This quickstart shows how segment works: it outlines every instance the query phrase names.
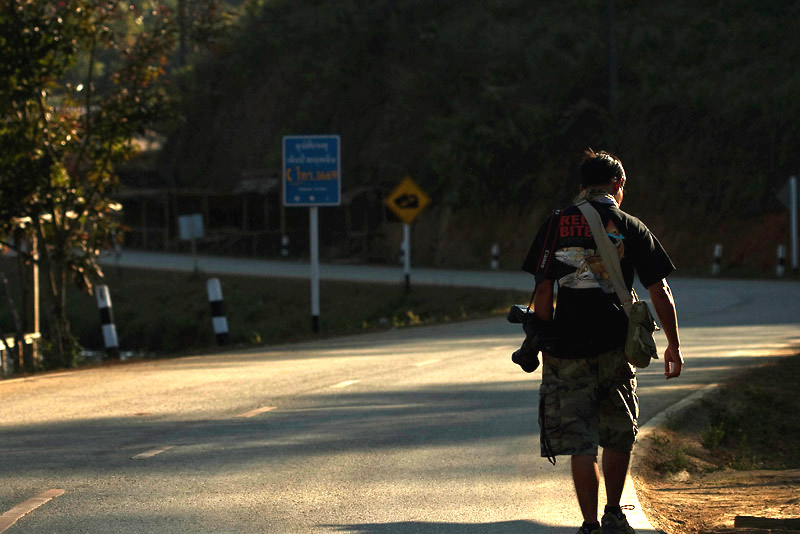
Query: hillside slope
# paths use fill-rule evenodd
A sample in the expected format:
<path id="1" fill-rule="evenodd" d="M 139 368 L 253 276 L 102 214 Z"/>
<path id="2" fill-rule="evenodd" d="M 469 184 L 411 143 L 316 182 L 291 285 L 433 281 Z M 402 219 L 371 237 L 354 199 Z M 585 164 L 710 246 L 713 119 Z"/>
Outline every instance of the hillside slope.
<path id="1" fill-rule="evenodd" d="M 620 155 L 631 179 L 625 207 L 645 217 L 684 262 L 706 264 L 714 239 L 739 249 L 745 271 L 762 269 L 751 257 L 774 257 L 774 247 L 788 232 L 773 193 L 800 167 L 795 144 L 800 135 L 800 73 L 794 68 L 800 55 L 800 38 L 787 21 L 798 19 L 800 4 L 788 1 L 719 0 L 699 3 L 687 0 L 665 3 L 615 1 L 616 91 L 610 91 L 607 2 L 597 0 L 495 1 L 473 0 L 312 0 L 304 2 L 266 0 L 249 4 L 231 38 L 213 59 L 199 66 L 183 124 L 174 131 L 161 157 L 160 173 L 182 184 L 231 187 L 248 168 L 279 172 L 282 135 L 301 133 L 341 134 L 344 188 L 390 185 L 409 173 L 434 197 L 434 206 L 423 219 L 421 260 L 436 264 L 482 262 L 490 242 L 500 240 L 516 254 L 528 244 L 532 227 L 551 207 L 568 202 L 575 190 L 575 168 L 584 147 L 607 148 Z"/>

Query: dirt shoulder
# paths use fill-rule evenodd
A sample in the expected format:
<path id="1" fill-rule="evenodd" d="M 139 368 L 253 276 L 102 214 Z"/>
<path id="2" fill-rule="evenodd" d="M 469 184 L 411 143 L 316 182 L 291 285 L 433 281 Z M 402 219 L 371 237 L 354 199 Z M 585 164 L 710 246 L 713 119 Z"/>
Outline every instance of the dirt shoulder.
<path id="1" fill-rule="evenodd" d="M 737 515 L 785 520 L 800 518 L 800 416 L 800 397 L 797 393 L 797 380 L 800 375 L 800 355 L 780 359 L 736 377 L 676 416 L 668 419 L 665 425 L 654 430 L 639 443 L 633 475 L 640 501 L 653 525 L 669 534 L 708 532 L 731 532 Z M 740 526 L 734 532 L 781 532 L 767 528 L 745 529 Z M 788 523 L 772 525 L 786 528 Z"/>
<path id="2" fill-rule="evenodd" d="M 638 497 L 653 526 L 669 534 L 682 534 L 719 531 L 723 532 L 734 527 L 734 521 L 737 516 L 750 516 L 781 519 L 800 518 L 800 469 L 739 471 L 728 469 L 715 472 L 692 472 L 685 470 L 666 475 L 650 466 L 641 466 L 634 475 Z M 664 460 L 665 456 L 658 446 L 651 443 L 642 443 L 643 453 Z M 680 442 L 671 431 L 659 435 Z"/>

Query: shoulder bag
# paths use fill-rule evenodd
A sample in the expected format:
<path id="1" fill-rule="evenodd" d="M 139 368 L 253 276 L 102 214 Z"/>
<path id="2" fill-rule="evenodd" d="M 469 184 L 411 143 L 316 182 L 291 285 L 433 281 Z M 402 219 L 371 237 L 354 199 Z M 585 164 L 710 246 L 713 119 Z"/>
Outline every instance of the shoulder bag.
<path id="1" fill-rule="evenodd" d="M 587 200 L 576 204 L 589 224 L 597 247 L 597 251 L 603 260 L 611 282 L 629 320 L 625 348 L 625 352 L 628 362 L 639 368 L 644 368 L 648 366 L 652 359 L 658 359 L 658 353 L 653 334 L 658 328 L 653 316 L 646 302 L 639 300 L 635 290 L 628 291 L 623 278 L 618 252 L 608 236 L 599 214 L 595 208 Z"/>

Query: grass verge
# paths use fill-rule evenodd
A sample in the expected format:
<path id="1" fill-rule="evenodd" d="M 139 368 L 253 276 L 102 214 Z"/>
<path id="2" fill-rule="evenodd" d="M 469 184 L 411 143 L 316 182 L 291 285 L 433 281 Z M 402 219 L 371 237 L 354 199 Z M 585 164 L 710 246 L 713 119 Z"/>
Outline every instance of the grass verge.
<path id="1" fill-rule="evenodd" d="M 527 301 L 529 296 L 521 292 L 457 287 L 415 286 L 407 295 L 401 285 L 389 286 L 380 284 L 321 281 L 320 333 L 311 334 L 310 285 L 307 280 L 277 279 L 235 276 L 194 275 L 183 273 L 125 269 L 108 273 L 104 283 L 110 287 L 115 322 L 122 350 L 158 353 L 183 353 L 211 349 L 215 344 L 206 287 L 207 279 L 217 277 L 221 283 L 232 346 L 254 346 L 321 337 L 465 320 L 505 313 L 511 304 Z M 94 297 L 76 292 L 69 297 L 69 313 L 73 332 L 87 349 L 101 350 L 103 345 L 97 306 Z"/>
<path id="2" fill-rule="evenodd" d="M 654 445 L 661 453 L 651 467 L 667 476 L 685 470 L 690 473 L 711 472 L 720 470 L 789 469 L 800 468 L 800 411 L 800 397 L 797 393 L 797 378 L 800 374 L 800 355 L 782 358 L 742 373 L 699 402 L 695 407 L 679 416 L 654 438 Z"/>

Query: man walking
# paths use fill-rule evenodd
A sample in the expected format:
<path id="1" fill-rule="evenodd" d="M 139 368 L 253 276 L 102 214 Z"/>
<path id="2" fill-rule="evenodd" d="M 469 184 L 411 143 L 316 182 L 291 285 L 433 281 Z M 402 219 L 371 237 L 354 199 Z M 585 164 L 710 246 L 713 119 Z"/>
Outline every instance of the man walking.
<path id="1" fill-rule="evenodd" d="M 552 215 L 541 227 L 523 264 L 523 270 L 535 275 L 534 312 L 539 319 L 550 322 L 560 341 L 552 352 L 543 354 L 543 374 L 540 396 L 541 455 L 550 458 L 560 455 L 571 455 L 571 469 L 578 501 L 584 521 L 577 534 L 634 533 L 621 509 L 620 500 L 637 431 L 638 406 L 635 369 L 626 359 L 624 351 L 628 321 L 606 271 L 588 224 L 578 208 L 574 205 Z M 669 379 L 679 376 L 683 366 L 674 301 L 666 278 L 675 267 L 660 243 L 640 220 L 620 210 L 627 179 L 621 161 L 610 153 L 588 149 L 580 168 L 581 180 L 579 200 L 587 200 L 599 213 L 606 230 L 620 256 L 621 269 L 628 289 L 632 288 L 634 272 L 647 290 L 669 343 L 664 353 L 665 377 Z M 598 522 L 599 470 L 597 460 L 598 445 L 603 448 L 602 464 L 607 500 L 602 519 Z M 558 282 L 558 303 L 553 310 L 554 282 Z"/>

